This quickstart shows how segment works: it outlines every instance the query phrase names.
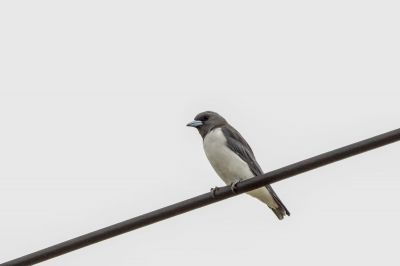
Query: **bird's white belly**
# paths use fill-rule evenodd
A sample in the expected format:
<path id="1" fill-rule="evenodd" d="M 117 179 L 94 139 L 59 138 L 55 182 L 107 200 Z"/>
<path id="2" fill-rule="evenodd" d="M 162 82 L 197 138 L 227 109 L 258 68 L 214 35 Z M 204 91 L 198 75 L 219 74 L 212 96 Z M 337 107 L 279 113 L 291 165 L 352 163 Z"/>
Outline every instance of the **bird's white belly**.
<path id="1" fill-rule="evenodd" d="M 203 142 L 203 146 L 208 159 L 214 169 L 224 182 L 228 185 L 232 184 L 234 182 L 254 177 L 254 175 L 251 171 L 246 162 L 244 161 L 236 154 L 225 145 L 227 141 L 221 129 L 217 128 L 207 134 Z M 265 187 L 263 187 L 247 192 L 252 196 L 257 198 L 272 208 L 275 208 L 279 205 L 273 200 L 272 196 Z"/>
<path id="2" fill-rule="evenodd" d="M 206 155 L 209 161 L 214 169 L 224 182 L 228 185 L 233 182 L 242 180 L 250 178 L 254 176 L 247 164 L 236 154 L 226 146 L 226 139 L 221 129 L 217 128 L 207 134 L 204 140 L 203 144 Z"/>

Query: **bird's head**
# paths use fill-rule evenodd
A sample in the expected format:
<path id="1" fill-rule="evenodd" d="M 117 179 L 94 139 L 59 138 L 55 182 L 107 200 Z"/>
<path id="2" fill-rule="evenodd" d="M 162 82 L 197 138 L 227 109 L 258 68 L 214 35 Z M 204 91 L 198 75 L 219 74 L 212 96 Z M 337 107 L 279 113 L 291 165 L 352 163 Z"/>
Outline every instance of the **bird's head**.
<path id="1" fill-rule="evenodd" d="M 218 113 L 210 111 L 207 111 L 200 113 L 195 117 L 193 121 L 187 124 L 187 126 L 197 128 L 201 136 L 204 138 L 207 133 L 216 128 L 227 124 L 227 121 L 221 116 Z"/>

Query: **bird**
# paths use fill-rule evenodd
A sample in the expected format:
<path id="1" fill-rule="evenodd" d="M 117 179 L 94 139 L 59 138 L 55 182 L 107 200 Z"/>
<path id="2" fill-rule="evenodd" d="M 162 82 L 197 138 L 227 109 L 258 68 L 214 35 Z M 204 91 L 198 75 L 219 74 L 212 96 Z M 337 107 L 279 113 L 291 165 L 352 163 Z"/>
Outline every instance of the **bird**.
<path id="1" fill-rule="evenodd" d="M 226 121 L 227 120 L 217 113 L 212 111 L 205 111 L 196 115 L 193 121 L 187 124 L 187 126 L 196 128 L 200 134 L 203 140 L 203 148 L 208 159 L 215 171 L 226 185 L 230 185 L 233 192 L 238 182 L 263 174 L 263 171 L 258 163 L 250 146 L 238 131 Z M 250 195 L 256 198 L 267 205 L 272 210 L 279 220 L 282 220 L 286 215 L 290 217 L 290 213 L 270 185 L 247 192 Z"/>

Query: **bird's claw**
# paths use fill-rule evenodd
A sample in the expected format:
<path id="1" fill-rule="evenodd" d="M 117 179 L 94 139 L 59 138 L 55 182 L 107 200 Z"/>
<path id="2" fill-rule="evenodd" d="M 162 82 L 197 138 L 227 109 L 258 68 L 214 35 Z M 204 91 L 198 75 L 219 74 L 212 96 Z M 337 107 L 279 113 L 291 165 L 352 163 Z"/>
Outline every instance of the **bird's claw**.
<path id="1" fill-rule="evenodd" d="M 212 197 L 215 198 L 216 198 L 216 194 L 215 196 L 216 191 L 220 188 L 216 186 L 215 187 L 210 189 L 211 194 L 212 192 Z"/>
<path id="2" fill-rule="evenodd" d="M 237 194 L 237 184 L 241 181 L 236 181 L 232 183 L 231 186 L 231 191 L 235 194 Z"/>

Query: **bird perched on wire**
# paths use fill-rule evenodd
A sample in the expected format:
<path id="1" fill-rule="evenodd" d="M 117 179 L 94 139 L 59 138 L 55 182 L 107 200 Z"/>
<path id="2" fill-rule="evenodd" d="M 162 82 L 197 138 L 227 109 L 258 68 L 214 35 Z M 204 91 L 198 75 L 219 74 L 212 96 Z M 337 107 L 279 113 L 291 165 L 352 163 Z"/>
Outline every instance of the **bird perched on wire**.
<path id="1" fill-rule="evenodd" d="M 217 113 L 211 111 L 207 111 L 198 114 L 193 121 L 187 124 L 187 126 L 197 128 L 203 139 L 203 147 L 209 161 L 216 172 L 227 185 L 230 185 L 233 192 L 238 182 L 264 173 L 256 160 L 252 150 L 249 145 L 239 132 L 234 128 L 221 116 Z M 265 203 L 275 214 L 281 220 L 286 215 L 290 216 L 290 213 L 279 198 L 270 185 L 253 190 L 247 193 Z"/>

